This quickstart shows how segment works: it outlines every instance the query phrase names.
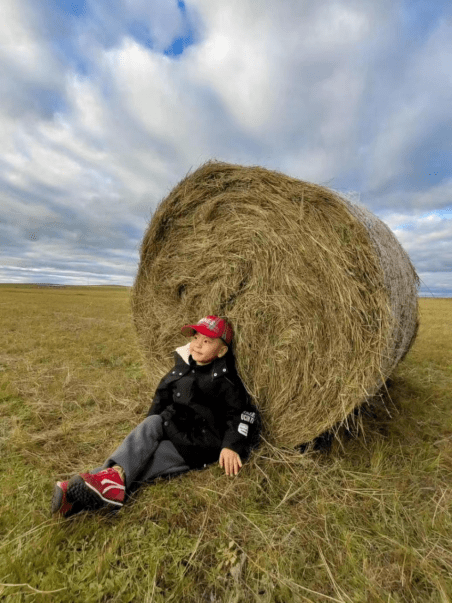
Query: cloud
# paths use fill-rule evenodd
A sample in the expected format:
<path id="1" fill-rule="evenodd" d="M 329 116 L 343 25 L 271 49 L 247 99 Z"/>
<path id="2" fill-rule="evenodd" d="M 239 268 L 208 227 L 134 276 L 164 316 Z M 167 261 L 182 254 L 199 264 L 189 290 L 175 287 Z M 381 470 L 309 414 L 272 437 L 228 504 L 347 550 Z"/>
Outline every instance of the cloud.
<path id="1" fill-rule="evenodd" d="M 0 49 L 0 75 L 2 148 L 0 158 L 0 234 L 9 276 L 15 269 L 25 278 L 83 279 L 84 270 L 103 281 L 117 276 L 130 284 L 136 269 L 138 246 L 148 220 L 160 200 L 191 169 L 210 158 L 277 169 L 295 177 L 359 193 L 360 201 L 388 223 L 420 269 L 449 270 L 451 222 L 444 213 L 428 214 L 451 206 L 452 182 L 449 176 L 450 84 L 448 78 L 452 55 L 450 23 L 438 7 L 421 14 L 421 7 L 399 2 L 358 0 L 313 3 L 306 0 L 288 0 L 270 12 L 264 0 L 236 0 L 221 4 L 198 0 L 185 4 L 163 0 L 117 0 L 85 3 L 66 10 L 65 3 L 4 0 L 0 33 L 7 42 Z"/>
<path id="2" fill-rule="evenodd" d="M 124 4 L 125 9 L 131 18 L 135 20 L 148 29 L 154 50 L 161 53 L 184 31 L 184 20 L 183 13 L 178 8 L 177 2 L 169 2 L 166 0 L 152 0 L 152 10 L 149 10 L 149 0 L 126 0 Z"/>
<path id="3" fill-rule="evenodd" d="M 410 216 L 406 222 L 407 215 L 396 214 L 385 221 L 392 229 L 395 235 L 403 247 L 408 253 L 412 262 L 419 273 L 430 272 L 446 273 L 452 271 L 452 227 L 452 206 L 446 210 L 432 212 L 414 217 Z"/>
<path id="4" fill-rule="evenodd" d="M 2 75 L 0 79 L 0 91 L 2 99 L 2 109 L 14 118 L 29 119 L 33 116 L 44 118 L 49 118 L 48 106 L 58 106 L 62 102 L 61 93 L 62 89 L 61 82 L 64 78 L 64 66 L 52 51 L 51 45 L 36 25 L 39 21 L 39 13 L 31 2 L 10 0 L 3 0 L 1 8 L 0 33 L 1 44 L 0 49 L 0 68 Z"/>

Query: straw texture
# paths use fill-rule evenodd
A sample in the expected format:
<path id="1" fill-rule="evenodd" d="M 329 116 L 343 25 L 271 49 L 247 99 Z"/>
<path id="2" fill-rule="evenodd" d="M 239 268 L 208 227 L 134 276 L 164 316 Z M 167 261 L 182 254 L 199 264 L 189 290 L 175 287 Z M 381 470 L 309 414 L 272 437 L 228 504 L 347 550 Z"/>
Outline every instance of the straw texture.
<path id="1" fill-rule="evenodd" d="M 157 207 L 142 241 L 139 267 L 132 291 L 132 307 L 135 324 L 153 387 L 172 366 L 172 350 L 184 342 L 179 328 L 212 313 L 229 318 L 235 330 L 233 349 L 238 373 L 263 417 L 263 435 L 273 446 L 293 448 L 344 422 L 353 410 L 377 393 L 413 344 L 418 327 L 417 275 L 408 256 L 388 227 L 371 212 L 329 189 L 256 166 L 243 166 L 210 160 L 180 182 Z"/>

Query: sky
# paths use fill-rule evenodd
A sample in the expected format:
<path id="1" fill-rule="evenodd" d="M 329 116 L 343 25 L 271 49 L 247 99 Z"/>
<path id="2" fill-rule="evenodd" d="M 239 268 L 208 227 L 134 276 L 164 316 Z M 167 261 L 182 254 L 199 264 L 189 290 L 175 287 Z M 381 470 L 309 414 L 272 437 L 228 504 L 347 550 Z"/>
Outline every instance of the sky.
<path id="1" fill-rule="evenodd" d="M 452 4 L 441 0 L 282 0 L 278 3 L 264 0 L 0 0 L 0 283 L 57 283 L 69 285 L 133 285 L 139 261 L 139 246 L 155 208 L 179 181 L 209 159 L 266 167 L 296 178 L 328 186 L 366 206 L 389 226 L 413 262 L 421 281 L 419 296 L 452 298 Z"/>

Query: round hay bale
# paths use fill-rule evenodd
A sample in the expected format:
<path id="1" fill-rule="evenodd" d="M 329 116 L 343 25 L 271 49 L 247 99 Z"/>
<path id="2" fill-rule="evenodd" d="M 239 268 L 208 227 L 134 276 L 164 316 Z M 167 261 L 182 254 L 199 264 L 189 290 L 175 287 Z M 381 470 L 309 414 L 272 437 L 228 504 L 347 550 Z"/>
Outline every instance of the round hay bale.
<path id="1" fill-rule="evenodd" d="M 376 394 L 412 346 L 418 327 L 417 273 L 390 229 L 366 208 L 358 206 L 328 188 L 305 182 L 268 169 L 209 161 L 181 181 L 157 207 L 142 241 L 140 263 L 132 291 L 132 310 L 137 331 L 155 386 L 172 365 L 172 350 L 183 343 L 179 327 L 209 314 L 227 316 L 234 328 L 233 354 L 236 360 L 237 371 L 263 418 L 262 437 L 275 446 L 294 448 L 344 421 L 353 410 Z"/>

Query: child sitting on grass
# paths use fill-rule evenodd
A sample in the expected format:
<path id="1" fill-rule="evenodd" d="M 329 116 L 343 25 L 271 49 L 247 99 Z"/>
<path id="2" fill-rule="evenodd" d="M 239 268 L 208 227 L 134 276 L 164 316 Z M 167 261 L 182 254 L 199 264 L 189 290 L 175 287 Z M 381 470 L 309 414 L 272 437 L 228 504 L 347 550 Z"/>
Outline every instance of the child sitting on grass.
<path id="1" fill-rule="evenodd" d="M 181 330 L 183 335 L 192 337 L 191 342 L 175 350 L 175 367 L 159 382 L 148 416 L 137 427 L 133 429 L 102 466 L 90 473 L 81 473 L 64 482 L 57 482 L 54 488 L 51 512 L 66 517 L 83 511 L 103 508 L 121 509 L 127 497 L 140 483 L 149 482 L 159 476 L 169 476 L 205 467 L 219 459 L 219 465 L 225 469 L 226 475 L 237 475 L 244 459 L 257 444 L 260 432 L 260 418 L 256 407 L 250 403 L 246 390 L 235 369 L 232 353 L 229 349 L 233 336 L 232 326 L 228 321 L 217 316 L 206 316 L 195 325 L 185 325 Z"/>

